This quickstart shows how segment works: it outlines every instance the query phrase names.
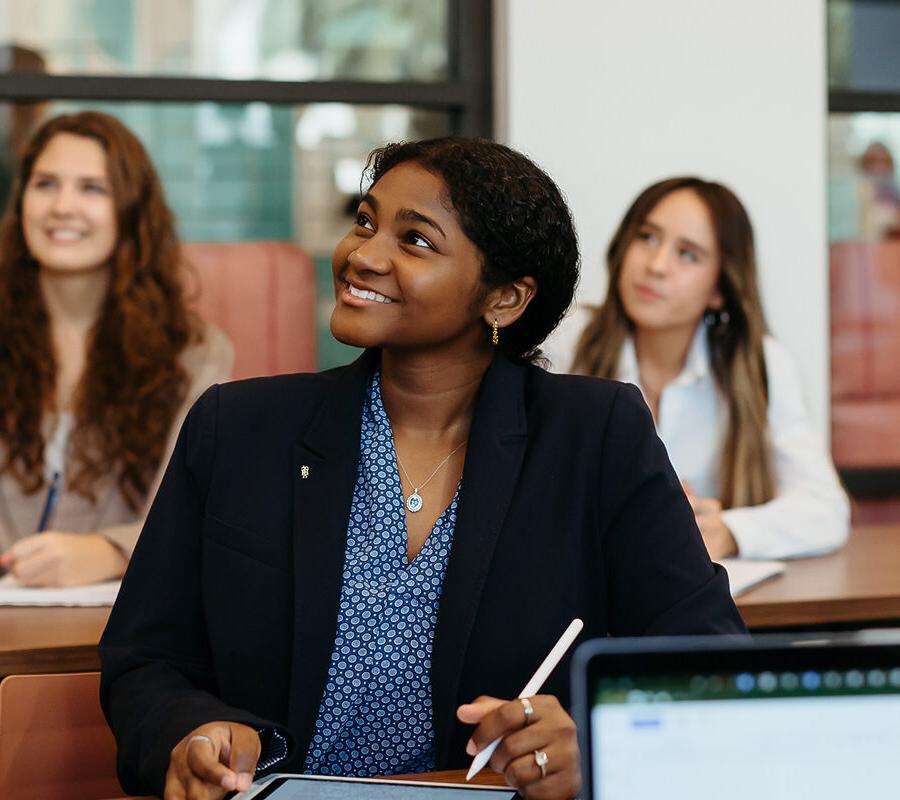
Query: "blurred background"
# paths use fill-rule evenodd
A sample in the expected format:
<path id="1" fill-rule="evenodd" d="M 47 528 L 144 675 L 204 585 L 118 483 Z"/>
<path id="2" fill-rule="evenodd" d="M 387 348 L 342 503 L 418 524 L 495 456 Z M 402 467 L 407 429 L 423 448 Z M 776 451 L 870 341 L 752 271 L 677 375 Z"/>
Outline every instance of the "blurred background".
<path id="1" fill-rule="evenodd" d="M 350 224 L 366 156 L 384 141 L 457 133 L 495 137 L 529 153 L 557 179 L 573 207 L 584 257 L 579 303 L 598 302 L 605 291 L 603 252 L 623 209 L 644 185 L 669 175 L 692 172 L 730 184 L 750 210 L 757 232 L 764 298 L 772 331 L 786 344 L 801 368 L 808 404 L 857 503 L 856 518 L 900 519 L 900 192 L 900 0 L 556 0 L 85 0 L 0 0 L 0 200 L 5 200 L 17 151 L 37 121 L 62 111 L 95 107 L 118 116 L 142 138 L 159 170 L 185 242 L 294 241 L 313 257 L 317 278 L 317 359 L 321 369 L 348 361 L 354 353 L 331 340 L 327 327 L 332 305 L 329 253 Z"/>

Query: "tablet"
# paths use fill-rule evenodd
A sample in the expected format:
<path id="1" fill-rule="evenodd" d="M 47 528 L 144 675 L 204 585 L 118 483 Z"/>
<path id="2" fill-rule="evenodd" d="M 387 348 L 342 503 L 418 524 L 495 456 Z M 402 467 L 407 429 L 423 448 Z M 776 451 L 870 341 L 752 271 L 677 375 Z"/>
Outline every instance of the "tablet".
<path id="1" fill-rule="evenodd" d="M 359 778 L 347 778 L 324 776 L 296 776 L 277 776 L 252 795 L 253 800 L 361 800 L 477 800 L 512 800 L 518 796 L 512 788 L 459 784 L 438 784 L 425 782 Z"/>

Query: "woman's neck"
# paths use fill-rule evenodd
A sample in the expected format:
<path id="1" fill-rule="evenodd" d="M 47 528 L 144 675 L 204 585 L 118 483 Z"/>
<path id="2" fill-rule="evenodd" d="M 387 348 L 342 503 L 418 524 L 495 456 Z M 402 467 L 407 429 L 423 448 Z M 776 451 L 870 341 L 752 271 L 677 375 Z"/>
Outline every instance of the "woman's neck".
<path id="1" fill-rule="evenodd" d="M 381 365 L 381 392 L 386 411 L 396 432 L 398 428 L 423 439 L 463 441 L 468 435 L 477 393 L 484 375 L 492 359 L 491 350 L 462 357 L 455 355 L 440 357 L 383 351 Z"/>
<path id="2" fill-rule="evenodd" d="M 71 273 L 41 269 L 39 276 L 40 285 L 50 322 L 50 331 L 56 358 L 56 386 L 52 407 L 61 410 L 71 410 L 77 387 L 81 381 L 87 362 L 88 341 L 92 329 L 101 312 L 111 278 L 110 269 L 101 269 Z"/>
<path id="3" fill-rule="evenodd" d="M 112 272 L 107 268 L 103 268 L 69 273 L 61 270 L 49 270 L 41 268 L 39 274 L 39 282 L 52 328 L 82 331 L 86 336 L 98 318 L 108 291 Z"/>
<path id="4" fill-rule="evenodd" d="M 655 417 L 657 417 L 659 399 L 664 388 L 680 374 L 684 367 L 696 327 L 682 327 L 684 328 L 657 330 L 636 327 L 634 334 L 635 352 L 640 380 Z"/>

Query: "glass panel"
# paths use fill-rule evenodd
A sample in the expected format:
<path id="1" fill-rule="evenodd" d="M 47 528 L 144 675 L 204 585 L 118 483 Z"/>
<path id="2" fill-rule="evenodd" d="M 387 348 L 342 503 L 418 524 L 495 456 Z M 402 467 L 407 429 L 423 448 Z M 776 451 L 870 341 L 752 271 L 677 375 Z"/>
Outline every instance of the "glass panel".
<path id="1" fill-rule="evenodd" d="M 832 113 L 829 117 L 829 237 L 831 241 L 846 240 L 875 240 L 900 237 L 900 183 L 896 164 L 900 154 L 900 113 Z"/>
<path id="2" fill-rule="evenodd" d="M 445 80 L 448 76 L 448 0 L 196 0 L 5 0 L 0 6 L 0 41 L 12 42 L 28 55 L 27 64 L 6 49 L 6 68 L 67 74 L 134 74 L 238 79 L 305 80 Z"/>
<path id="3" fill-rule="evenodd" d="M 12 168 L 10 155 L 13 139 L 24 140 L 30 127 L 46 115 L 88 108 L 105 111 L 123 120 L 144 142 L 163 180 L 168 202 L 177 216 L 180 234 L 185 241 L 228 241 L 262 239 L 296 240 L 316 261 L 319 292 L 319 365 L 324 368 L 347 362 L 354 352 L 333 341 L 328 326 L 334 302 L 329 259 L 336 242 L 349 230 L 356 209 L 361 172 L 369 151 L 387 141 L 430 137 L 450 132 L 449 115 L 398 106 L 352 106 L 337 103 L 290 107 L 258 103 L 242 104 L 69 103 L 20 105 L 0 104 L 0 199 L 5 203 Z"/>
<path id="4" fill-rule="evenodd" d="M 828 0 L 828 54 L 829 86 L 834 89 L 851 89 L 875 91 L 900 91 L 900 2 L 896 0 Z"/>

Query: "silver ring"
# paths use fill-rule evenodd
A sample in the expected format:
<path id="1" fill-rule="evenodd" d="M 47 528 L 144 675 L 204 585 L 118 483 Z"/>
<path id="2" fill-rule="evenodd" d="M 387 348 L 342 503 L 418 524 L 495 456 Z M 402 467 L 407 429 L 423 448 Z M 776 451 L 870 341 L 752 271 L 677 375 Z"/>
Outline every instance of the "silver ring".
<path id="1" fill-rule="evenodd" d="M 546 769 L 549 762 L 549 759 L 545 751 L 535 750 L 534 753 L 534 759 L 536 764 L 540 770 L 542 779 L 546 777 Z"/>
<path id="2" fill-rule="evenodd" d="M 211 737 L 204 735 L 193 735 L 188 741 L 186 745 L 185 756 L 185 760 L 188 757 L 191 745 L 195 742 L 200 741 L 204 741 L 210 744 L 211 747 L 213 747 L 213 743 Z"/>
<path id="3" fill-rule="evenodd" d="M 519 698 L 519 699 L 523 706 L 525 718 L 524 723 L 525 727 L 532 721 L 532 717 L 534 710 L 531 702 L 529 698 Z"/>

